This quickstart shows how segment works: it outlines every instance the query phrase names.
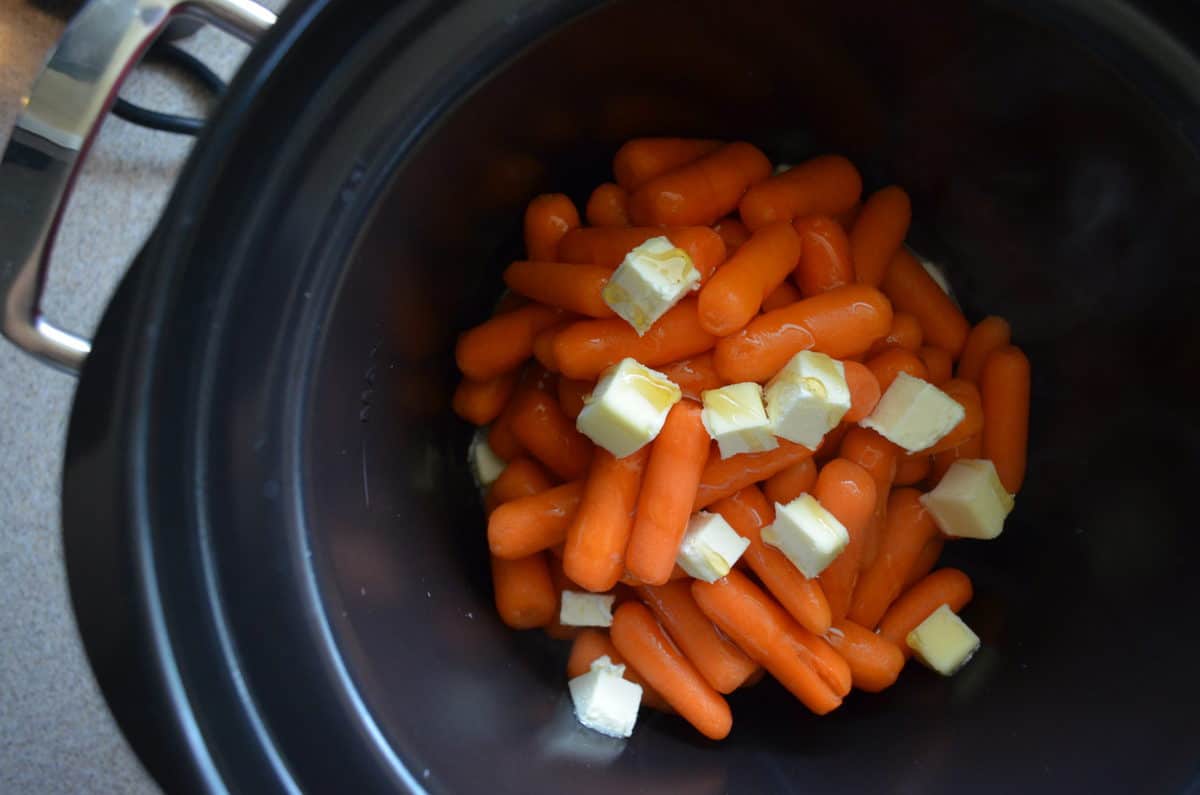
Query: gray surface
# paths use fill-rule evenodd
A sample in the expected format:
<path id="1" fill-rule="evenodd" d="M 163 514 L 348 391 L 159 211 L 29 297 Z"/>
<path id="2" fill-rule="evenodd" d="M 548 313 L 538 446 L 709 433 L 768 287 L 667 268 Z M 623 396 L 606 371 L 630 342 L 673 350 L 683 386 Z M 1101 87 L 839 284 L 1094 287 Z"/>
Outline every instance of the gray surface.
<path id="1" fill-rule="evenodd" d="M 157 791 L 120 735 L 88 667 L 71 612 L 62 558 L 59 495 L 62 453 L 75 381 L 37 364 L 0 341 L 0 606 L 0 793 L 144 793 Z M 192 139 L 144 130 L 110 117 L 99 136 L 68 211 L 54 256 L 47 313 L 72 331 L 92 330 L 125 267 L 154 224 Z M 62 27 L 63 20 L 44 9 L 62 9 L 71 3 L 0 0 L 0 147 L 6 141 L 21 100 Z M 150 67 L 135 72 L 121 94 L 154 109 L 201 114 L 206 104 L 182 82 Z M 185 44 L 227 78 L 245 54 L 243 45 L 208 28 Z M 279 9 L 286 0 L 268 0 L 263 4 Z"/>

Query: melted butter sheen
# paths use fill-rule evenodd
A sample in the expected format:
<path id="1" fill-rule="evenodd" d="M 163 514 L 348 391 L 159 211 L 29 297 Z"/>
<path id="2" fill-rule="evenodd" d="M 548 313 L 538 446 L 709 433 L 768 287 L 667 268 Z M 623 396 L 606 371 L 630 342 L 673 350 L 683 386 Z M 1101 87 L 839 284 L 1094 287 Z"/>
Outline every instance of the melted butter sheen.
<path id="1" fill-rule="evenodd" d="M 631 372 L 624 374 L 623 378 L 631 387 L 658 411 L 666 411 L 681 398 L 681 392 L 679 387 L 669 380 L 661 379 L 651 375 L 647 371 L 641 372 Z"/>

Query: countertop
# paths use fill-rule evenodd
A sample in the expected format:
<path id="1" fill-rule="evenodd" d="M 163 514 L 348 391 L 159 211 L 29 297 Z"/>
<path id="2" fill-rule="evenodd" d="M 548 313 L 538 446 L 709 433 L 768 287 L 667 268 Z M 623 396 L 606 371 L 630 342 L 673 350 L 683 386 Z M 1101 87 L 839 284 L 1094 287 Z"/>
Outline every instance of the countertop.
<path id="1" fill-rule="evenodd" d="M 0 777 L 0 793 L 154 793 L 158 790 L 125 742 L 106 706 L 86 660 L 71 610 L 62 554 L 59 493 L 65 433 L 75 386 L 73 379 L 42 366 L 0 340 L 0 605 Z M 153 226 L 192 142 L 190 138 L 145 130 L 110 116 L 105 122 L 70 203 L 54 254 L 45 312 L 66 328 L 84 334 L 94 328 L 124 269 Z M 6 143 L 20 103 L 77 3 L 51 0 L 0 0 L 0 148 Z M 208 101 L 186 79 L 148 65 L 133 72 L 121 95 L 152 109 L 202 116 Z M 232 38 L 207 27 L 181 44 L 228 79 L 247 51 Z M 279 10 L 287 0 L 265 0 L 263 4 Z"/>

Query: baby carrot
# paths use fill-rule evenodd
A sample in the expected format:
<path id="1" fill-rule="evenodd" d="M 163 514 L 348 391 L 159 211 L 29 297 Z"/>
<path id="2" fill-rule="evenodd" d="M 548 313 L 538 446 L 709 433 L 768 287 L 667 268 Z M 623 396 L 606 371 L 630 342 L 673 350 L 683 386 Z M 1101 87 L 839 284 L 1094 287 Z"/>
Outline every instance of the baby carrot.
<path id="1" fill-rule="evenodd" d="M 515 629 L 529 629 L 547 625 L 556 618 L 557 598 L 544 554 L 539 552 L 528 556 L 510 560 L 492 556 L 491 562 L 494 596 L 498 614 L 506 625 Z"/>
<path id="2" fill-rule="evenodd" d="M 965 412 L 964 418 L 944 437 L 932 446 L 922 452 L 931 456 L 956 448 L 971 438 L 980 434 L 984 424 L 984 418 L 980 392 L 974 383 L 956 377 L 942 385 L 941 389 L 963 407 Z"/>
<path id="3" fill-rule="evenodd" d="M 937 532 L 932 520 L 919 501 L 920 492 L 914 489 L 900 488 L 894 490 L 889 498 L 886 519 L 875 561 L 861 573 L 852 600 L 848 618 L 868 629 L 873 629 L 899 594 L 905 577 L 926 544 Z"/>
<path id="4" fill-rule="evenodd" d="M 811 491 L 817 480 L 817 468 L 815 462 L 812 458 L 807 458 L 776 473 L 766 480 L 763 486 L 763 491 L 770 502 L 785 505 L 804 493 Z"/>
<path id="5" fill-rule="evenodd" d="M 554 261 L 559 240 L 570 230 L 580 226 L 580 217 L 572 201 L 563 194 L 543 194 L 532 199 L 526 209 L 524 220 L 524 233 L 527 257 L 532 260 Z"/>
<path id="6" fill-rule="evenodd" d="M 923 340 L 921 328 L 918 320 L 913 315 L 902 312 L 894 312 L 892 325 L 887 335 L 876 342 L 868 353 L 874 355 L 890 348 L 897 347 L 916 353 L 920 351 Z"/>
<path id="7" fill-rule="evenodd" d="M 664 234 L 664 230 L 658 227 L 582 227 L 565 234 L 558 246 L 558 260 L 567 263 L 593 264 L 606 267 L 612 270 L 619 266 L 630 250 L 650 239 Z"/>
<path id="8" fill-rule="evenodd" d="M 968 334 L 962 354 L 958 364 L 956 374 L 958 378 L 978 383 L 979 379 L 988 356 L 995 350 L 1009 345 L 1011 341 L 1011 327 L 1006 319 L 996 316 L 989 316 L 974 326 Z"/>
<path id="9" fill-rule="evenodd" d="M 783 222 L 762 227 L 725 263 L 699 292 L 699 313 L 701 325 L 714 336 L 725 336 L 745 326 L 758 312 L 766 295 L 784 281 L 797 264 L 801 253 L 800 237 L 789 223 Z"/>
<path id="10" fill-rule="evenodd" d="M 918 354 L 926 367 L 929 382 L 939 387 L 952 377 L 953 361 L 950 353 L 944 349 L 932 346 L 924 345 L 919 349 Z"/>
<path id="11" fill-rule="evenodd" d="M 840 456 L 857 464 L 870 473 L 876 484 L 876 503 L 872 518 L 864 535 L 863 550 L 860 563 L 860 571 L 871 565 L 876 557 L 879 537 L 885 520 L 888 497 L 895 477 L 900 449 L 894 444 L 873 431 L 865 428 L 853 427 L 845 436 L 840 447 Z"/>
<path id="12" fill-rule="evenodd" d="M 706 352 L 713 347 L 714 337 L 702 328 L 699 321 L 696 298 L 692 297 L 683 300 L 665 314 L 641 337 L 625 320 L 618 318 L 579 321 L 561 330 L 554 340 L 554 356 L 564 376 L 577 379 L 596 379 L 603 370 L 627 357 L 633 358 L 650 368 Z"/>
<path id="13" fill-rule="evenodd" d="M 867 366 L 858 362 L 848 360 L 843 362 L 845 378 L 850 392 L 851 402 L 851 407 L 843 417 L 843 422 L 856 423 L 869 415 L 874 409 L 882 394 L 882 387 L 874 372 Z"/>
<path id="14" fill-rule="evenodd" d="M 990 353 L 980 376 L 980 386 L 984 416 L 983 441 L 983 455 L 994 463 L 1001 482 L 1010 493 L 1018 492 L 1023 482 L 1026 466 L 1031 380 L 1030 363 L 1024 353 L 1016 346 L 1007 346 Z"/>
<path id="15" fill-rule="evenodd" d="M 648 225 L 710 225 L 736 208 L 747 188 L 767 178 L 771 172 L 771 164 L 759 149 L 745 142 L 735 142 L 726 145 L 686 165 L 651 179 L 633 193 L 630 200 L 630 216 L 633 223 Z"/>
<path id="16" fill-rule="evenodd" d="M 582 478 L 586 472 L 592 453 L 593 445 L 564 414 L 555 397 L 539 390 L 531 390 L 520 395 L 520 403 L 514 411 L 510 421 L 513 432 L 520 444 L 559 477 L 565 480 Z"/>
<path id="17" fill-rule="evenodd" d="M 954 462 L 963 459 L 978 459 L 983 458 L 983 435 L 980 433 L 969 438 L 954 448 L 934 454 L 930 473 L 928 477 L 930 486 L 936 486 Z"/>
<path id="18" fill-rule="evenodd" d="M 740 220 L 732 216 L 721 219 L 712 228 L 721 238 L 726 248 L 727 256 L 731 256 L 737 249 L 749 239 L 750 232 Z"/>
<path id="19" fill-rule="evenodd" d="M 572 420 L 576 419 L 581 412 L 585 404 L 585 399 L 594 388 L 595 383 L 591 381 L 562 378 L 558 378 L 557 393 L 560 406 L 566 416 Z"/>
<path id="20" fill-rule="evenodd" d="M 950 297 L 939 286 L 907 249 L 901 247 L 891 261 L 882 284 L 882 290 L 891 301 L 895 311 L 905 312 L 916 316 L 921 326 L 925 343 L 942 348 L 957 358 L 962 351 L 969 329 L 966 319 Z"/>
<path id="21" fill-rule="evenodd" d="M 542 492 L 552 487 L 553 483 L 542 467 L 530 458 L 519 457 L 510 461 L 489 489 L 485 503 L 489 513 L 501 504 Z"/>
<path id="22" fill-rule="evenodd" d="M 855 222 L 862 209 L 862 201 L 858 201 L 842 212 L 831 214 L 834 218 L 848 234 L 850 229 L 852 229 Z"/>
<path id="23" fill-rule="evenodd" d="M 924 380 L 928 380 L 928 373 L 922 360 L 913 352 L 904 348 L 892 347 L 874 356 L 865 363 L 866 367 L 874 374 L 878 382 L 881 392 L 886 392 L 900 372 L 905 372 L 914 377 Z"/>
<path id="24" fill-rule="evenodd" d="M 684 397 L 700 402 L 704 391 L 718 388 L 725 385 L 716 372 L 711 353 L 705 353 L 698 356 L 682 359 L 657 368 L 680 388 Z"/>
<path id="25" fill-rule="evenodd" d="M 762 300 L 762 311 L 766 312 L 787 306 L 799 300 L 803 297 L 797 287 L 785 280 L 781 283 Z"/>
<path id="26" fill-rule="evenodd" d="M 892 321 L 892 306 L 881 292 L 863 285 L 847 285 L 764 314 L 750 321 L 746 327 L 718 341 L 714 354 L 714 362 L 718 373 L 729 383 L 748 381 L 765 381 L 774 375 L 799 351 L 813 349 L 838 359 L 851 358 L 865 352 L 875 340 L 887 333 Z"/>
<path id="27" fill-rule="evenodd" d="M 836 457 L 821 469 L 813 493 L 818 502 L 837 518 L 847 530 L 850 541 L 841 554 L 820 573 L 818 579 L 828 602 L 835 623 L 845 618 L 853 590 L 859 574 L 865 534 L 875 511 L 877 496 L 875 482 L 866 469 L 846 459 Z"/>
<path id="28" fill-rule="evenodd" d="M 910 454 L 905 452 L 898 458 L 896 475 L 893 482 L 893 486 L 912 486 L 924 480 L 931 470 L 932 462 L 931 456 L 924 452 Z"/>
<path id="29" fill-rule="evenodd" d="M 958 569 L 943 568 L 928 575 L 908 589 L 888 610 L 879 623 L 879 635 L 900 647 L 906 658 L 912 654 L 906 643 L 907 635 L 942 604 L 947 604 L 952 611 L 958 613 L 973 597 L 973 588 L 969 577 Z"/>
<path id="30" fill-rule="evenodd" d="M 929 574 L 935 567 L 943 551 L 946 539 L 939 534 L 926 543 L 913 566 L 905 577 L 902 592 L 907 590 L 914 584 Z"/>
<path id="31" fill-rule="evenodd" d="M 743 684 L 760 667 L 719 631 L 700 609 L 691 595 L 691 589 L 689 580 L 679 580 L 659 586 L 641 586 L 638 593 L 674 642 L 710 685 L 719 693 L 731 693 Z"/>
<path id="32" fill-rule="evenodd" d="M 592 663 L 601 656 L 608 656 L 613 663 L 626 666 L 623 678 L 642 687 L 642 705 L 659 711 L 671 713 L 673 711 L 662 696 L 630 665 L 622 658 L 606 632 L 595 628 L 584 628 L 575 637 L 567 664 L 567 679 L 575 678 L 588 672 Z"/>
<path id="33" fill-rule="evenodd" d="M 705 284 L 725 261 L 728 255 L 724 242 L 714 230 L 703 226 L 692 226 L 671 229 L 666 232 L 670 242 L 687 253 L 701 277 L 700 283 Z"/>
<path id="34" fill-rule="evenodd" d="M 827 631 L 832 621 L 829 605 L 819 584 L 815 579 L 808 579 L 777 549 L 762 543 L 760 529 L 774 521 L 774 507 L 755 486 L 749 486 L 731 496 L 714 503 L 712 510 L 720 514 L 738 534 L 751 542 L 742 558 L 762 583 L 795 621 L 810 632 L 821 635 Z"/>
<path id="35" fill-rule="evenodd" d="M 618 149 L 613 161 L 613 172 L 617 183 L 627 191 L 634 191 L 648 181 L 694 161 L 722 147 L 722 141 L 703 139 L 673 138 L 637 138 L 627 142 Z"/>
<path id="36" fill-rule="evenodd" d="M 673 406 L 659 435 L 652 443 L 626 556 L 626 566 L 630 573 L 647 585 L 661 585 L 669 579 L 687 524 L 710 447 L 710 438 L 701 419 L 701 407 L 692 401 L 682 400 Z"/>
<path id="37" fill-rule="evenodd" d="M 698 580 L 692 582 L 693 596 L 706 615 L 747 654 L 766 669 L 787 689 L 816 714 L 826 714 L 841 705 L 841 696 L 830 682 L 840 685 L 843 673 L 848 686 L 850 678 L 848 666 L 842 660 L 842 670 L 832 669 L 833 660 L 813 654 L 799 639 L 802 634 L 812 635 L 794 622 L 789 615 L 736 568 L 726 577 L 711 584 Z"/>
<path id="38" fill-rule="evenodd" d="M 770 451 L 755 453 L 744 453 L 722 459 L 714 445 L 703 470 L 692 510 L 697 511 L 746 487 L 769 478 L 782 470 L 813 456 L 813 451 L 803 446 L 784 439 L 778 439 L 778 447 Z"/>
<path id="39" fill-rule="evenodd" d="M 561 321 L 538 332 L 533 339 L 532 354 L 538 363 L 549 372 L 557 373 L 558 369 L 557 363 L 554 358 L 553 343 L 558 332 L 574 321 L 574 315 L 570 315 L 571 319 Z"/>
<path id="40" fill-rule="evenodd" d="M 516 499 L 498 506 L 490 515 L 488 521 L 488 537 L 490 550 L 494 556 L 510 560 L 528 556 L 558 544 L 565 539 L 567 528 L 580 503 L 584 488 L 583 481 L 575 481 L 529 496 Z"/>
<path id="41" fill-rule="evenodd" d="M 543 304 L 572 311 L 585 316 L 601 318 L 610 317 L 614 314 L 601 295 L 602 290 L 612 275 L 612 271 L 602 266 L 541 261 L 515 261 L 505 270 L 503 278 L 510 289 Z"/>
<path id="42" fill-rule="evenodd" d="M 531 355 L 534 336 L 540 331 L 558 321 L 561 314 L 559 310 L 537 304 L 531 304 L 495 317 L 465 332 L 459 337 L 456 349 L 456 359 L 459 369 L 468 377 L 478 381 L 486 381 L 514 369 Z"/>
<path id="43" fill-rule="evenodd" d="M 805 297 L 810 297 L 855 281 L 849 241 L 841 225 L 827 215 L 813 215 L 794 219 L 793 225 L 802 240 L 803 253 L 793 275 L 795 283 Z"/>
<path id="44" fill-rule="evenodd" d="M 510 461 L 526 452 L 514 434 L 511 421 L 514 414 L 523 407 L 523 397 L 526 392 L 533 390 L 547 392 L 554 387 L 555 376 L 539 364 L 531 363 L 524 368 L 513 395 L 500 414 L 490 426 L 488 434 L 488 442 L 494 452 L 503 460 Z"/>
<path id="45" fill-rule="evenodd" d="M 866 692 L 880 692 L 894 683 L 904 666 L 905 656 L 895 643 L 849 620 L 843 620 L 835 625 L 825 636 L 829 643 L 847 662 L 850 668 L 854 687 Z"/>
<path id="46" fill-rule="evenodd" d="M 636 602 L 626 602 L 615 611 L 610 636 L 618 651 L 675 710 L 706 737 L 717 740 L 727 737 L 732 725 L 732 716 L 727 702 L 712 688 L 663 631 L 648 608 Z"/>
<path id="47" fill-rule="evenodd" d="M 610 590 L 624 573 L 624 554 L 632 529 L 634 512 L 650 448 L 648 444 L 631 455 L 619 460 L 602 447 L 596 450 L 579 507 L 567 530 L 563 562 L 565 573 L 576 583 L 589 591 L 602 592 Z"/>
<path id="48" fill-rule="evenodd" d="M 619 185 L 612 183 L 603 183 L 596 188 L 588 199 L 585 210 L 585 214 L 588 224 L 594 227 L 629 227 L 628 207 L 629 196 L 627 191 Z"/>
<path id="49" fill-rule="evenodd" d="M 873 193 L 864 204 L 850 232 L 850 244 L 858 282 L 878 287 L 882 283 L 889 264 L 906 237 L 911 218 L 911 203 L 906 191 L 896 186 L 890 186 Z"/>
<path id="50" fill-rule="evenodd" d="M 752 231 L 774 222 L 815 214 L 835 215 L 846 210 L 857 202 L 862 192 L 862 182 L 858 171 L 849 160 L 840 156 L 820 156 L 800 164 L 787 171 L 759 183 L 748 190 L 738 205 L 741 219 Z"/>
<path id="51" fill-rule="evenodd" d="M 485 381 L 475 381 L 465 377 L 456 388 L 451 406 L 457 415 L 477 426 L 489 423 L 499 415 L 514 391 L 517 381 L 517 372 L 514 370 Z"/>
<path id="52" fill-rule="evenodd" d="M 637 588 L 646 584 L 626 570 L 621 576 L 619 582 L 619 587 Z M 669 577 L 668 582 L 691 578 L 681 567 L 677 565 L 673 568 Z"/>
<path id="53" fill-rule="evenodd" d="M 814 453 L 814 459 L 820 466 L 836 457 L 842 440 L 846 434 L 856 424 L 843 421 L 825 434 L 818 448 Z"/>

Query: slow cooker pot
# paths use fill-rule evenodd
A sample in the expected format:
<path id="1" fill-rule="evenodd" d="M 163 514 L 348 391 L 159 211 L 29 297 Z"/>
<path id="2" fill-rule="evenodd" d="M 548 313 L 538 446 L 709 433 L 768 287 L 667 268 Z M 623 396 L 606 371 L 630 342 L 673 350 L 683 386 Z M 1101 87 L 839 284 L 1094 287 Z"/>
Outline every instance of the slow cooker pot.
<path id="1" fill-rule="evenodd" d="M 146 765 L 167 790 L 653 793 L 1194 791 L 1200 784 L 1196 495 L 1200 264 L 1193 230 L 1200 205 L 1200 33 L 1186 9 L 1118 0 L 930 0 L 926 2 L 477 0 L 410 2 L 297 0 L 253 51 L 197 146 L 159 226 L 126 277 L 86 355 L 71 423 L 62 501 L 67 564 L 78 623 L 108 703 Z M 533 194 L 554 188 L 584 199 L 624 139 L 651 133 L 749 139 L 783 162 L 838 151 L 861 165 L 869 187 L 904 184 L 915 203 L 911 245 L 943 266 L 970 317 L 1004 314 L 1034 364 L 1030 475 L 1003 537 L 989 544 L 955 543 L 945 558 L 972 573 L 978 594 L 966 614 L 985 646 L 963 673 L 947 680 L 913 669 L 883 695 L 855 694 L 836 714 L 815 719 L 772 683 L 733 695 L 735 730 L 724 744 L 703 742 L 678 719 L 649 712 L 626 744 L 575 727 L 563 681 L 564 644 L 502 627 L 492 611 L 481 510 L 465 461 L 469 430 L 449 412 L 455 335 L 486 316 L 507 261 L 518 253 L 521 208 Z M 241 2 L 139 3 L 138 8 L 200 7 L 249 32 L 268 26 Z M 9 258 L 6 328 L 40 318 Z M 58 338 L 41 347 L 42 355 L 73 367 L 88 350 L 80 338 Z M 5 161 L 4 196 L 22 166 Z"/>

